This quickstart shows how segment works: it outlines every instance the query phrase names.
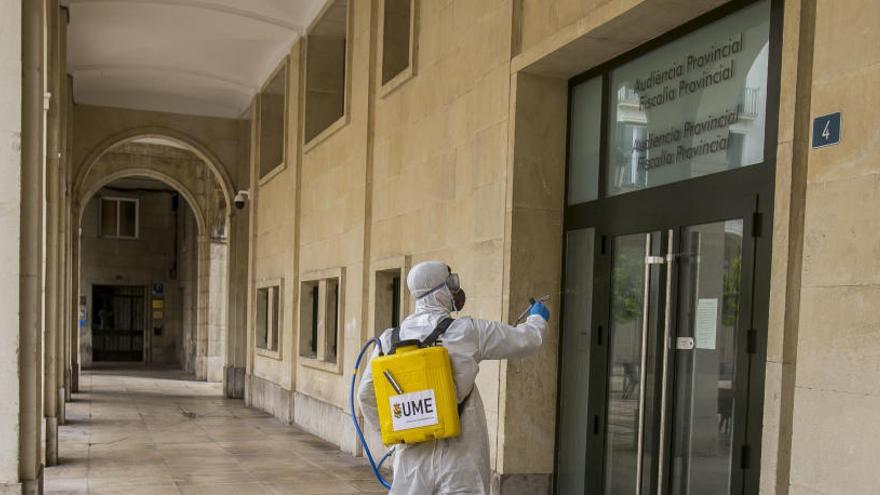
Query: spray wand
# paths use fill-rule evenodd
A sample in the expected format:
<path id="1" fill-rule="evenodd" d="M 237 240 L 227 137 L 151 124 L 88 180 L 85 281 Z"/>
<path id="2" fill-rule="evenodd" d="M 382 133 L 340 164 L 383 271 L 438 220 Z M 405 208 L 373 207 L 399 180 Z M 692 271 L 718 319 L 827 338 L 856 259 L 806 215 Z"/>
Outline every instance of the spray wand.
<path id="1" fill-rule="evenodd" d="M 549 293 L 536 299 L 537 298 L 529 297 L 529 304 L 519 315 L 513 324 L 514 326 L 520 324 L 526 317 L 529 311 L 533 305 L 537 302 L 543 302 L 549 300 L 551 296 Z"/>

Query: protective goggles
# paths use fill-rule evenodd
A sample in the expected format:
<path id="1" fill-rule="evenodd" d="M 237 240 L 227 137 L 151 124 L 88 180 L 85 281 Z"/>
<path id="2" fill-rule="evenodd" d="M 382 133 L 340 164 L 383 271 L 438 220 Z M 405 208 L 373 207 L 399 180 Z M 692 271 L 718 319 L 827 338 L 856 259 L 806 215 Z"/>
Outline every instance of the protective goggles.
<path id="1" fill-rule="evenodd" d="M 447 287 L 453 294 L 461 290 L 461 287 L 459 274 L 455 273 L 450 273 L 445 281 L 441 284 L 433 288 L 426 293 L 417 298 L 420 299 L 425 297 L 431 294 L 444 287 Z"/>

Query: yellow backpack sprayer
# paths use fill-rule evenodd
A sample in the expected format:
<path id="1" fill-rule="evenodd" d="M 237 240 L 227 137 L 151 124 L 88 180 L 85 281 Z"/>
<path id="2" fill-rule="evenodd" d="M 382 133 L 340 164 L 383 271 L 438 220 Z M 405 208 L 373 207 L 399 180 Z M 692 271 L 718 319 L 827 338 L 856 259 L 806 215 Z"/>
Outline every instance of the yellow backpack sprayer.
<path id="1" fill-rule="evenodd" d="M 389 450 L 377 465 L 367 444 L 357 419 L 354 403 L 354 394 L 357 376 L 361 361 L 371 344 L 376 344 L 379 350 L 378 356 L 372 360 L 371 367 L 383 444 L 387 446 L 399 443 L 418 443 L 430 440 L 454 437 L 460 433 L 460 413 L 450 359 L 446 349 L 438 345 L 440 337 L 453 322 L 453 318 L 446 318 L 423 340 L 400 340 L 400 327 L 392 329 L 391 348 L 386 356 L 379 338 L 370 339 L 361 350 L 356 361 L 351 383 L 350 398 L 350 408 L 355 429 L 375 476 L 384 487 L 390 489 L 390 485 L 380 473 L 381 466 L 394 450 Z"/>
<path id="2" fill-rule="evenodd" d="M 425 340 L 400 340 L 398 327 L 393 330 L 391 340 L 392 346 L 387 355 L 374 358 L 371 363 L 374 389 L 378 410 L 383 444 L 388 445 L 399 443 L 418 443 L 430 440 L 454 437 L 460 433 L 460 422 L 456 392 L 449 355 L 444 347 L 436 345 L 438 337 L 443 334 L 454 320 L 446 317 Z"/>
<path id="3" fill-rule="evenodd" d="M 455 437 L 461 433 L 460 414 L 467 397 L 458 403 L 450 358 L 446 349 L 440 345 L 439 339 L 455 320 L 446 317 L 424 340 L 400 340 L 400 328 L 394 328 L 391 335 L 389 352 L 385 353 L 379 338 L 371 338 L 361 350 L 356 361 L 351 381 L 350 400 L 351 415 L 356 432 L 375 476 L 385 488 L 390 489 L 391 485 L 380 473 L 381 466 L 393 452 L 393 448 L 386 453 L 377 465 L 367 444 L 357 418 L 354 402 L 354 394 L 357 376 L 363 356 L 373 343 L 378 347 L 378 354 L 371 362 L 371 370 L 383 444 L 387 446 L 401 443 L 410 444 Z M 515 321 L 514 326 L 526 317 L 528 308 Z M 549 295 L 536 300 L 543 301 L 548 299 Z M 537 301 L 530 298 L 530 307 Z"/>

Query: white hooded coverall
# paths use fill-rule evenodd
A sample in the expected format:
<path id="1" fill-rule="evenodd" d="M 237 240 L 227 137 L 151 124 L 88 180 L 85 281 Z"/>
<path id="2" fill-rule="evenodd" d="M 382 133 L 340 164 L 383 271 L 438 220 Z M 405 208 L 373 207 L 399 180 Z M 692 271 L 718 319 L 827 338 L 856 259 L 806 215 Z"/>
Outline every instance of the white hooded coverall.
<path id="1" fill-rule="evenodd" d="M 488 435 L 483 404 L 475 384 L 480 361 L 528 357 L 540 349 L 547 323 L 540 316 L 532 315 L 524 323 L 515 327 L 502 323 L 465 317 L 457 319 L 439 339 L 450 355 L 458 401 L 467 399 L 461 415 L 461 433 L 458 437 L 409 445 L 397 445 L 393 463 L 394 478 L 390 494 L 485 494 L 489 492 L 490 475 Z M 417 300 L 415 312 L 400 324 L 400 340 L 416 339 L 423 340 L 452 310 L 452 293 L 445 287 Z M 358 402 L 368 424 L 378 431 L 379 423 L 370 363 L 368 362 L 358 390 Z M 387 329 L 380 337 L 383 349 L 388 352 L 391 342 L 391 329 Z M 407 284 L 416 297 L 428 291 L 413 287 L 412 272 Z M 374 349 L 371 359 L 378 355 L 378 349 Z"/>

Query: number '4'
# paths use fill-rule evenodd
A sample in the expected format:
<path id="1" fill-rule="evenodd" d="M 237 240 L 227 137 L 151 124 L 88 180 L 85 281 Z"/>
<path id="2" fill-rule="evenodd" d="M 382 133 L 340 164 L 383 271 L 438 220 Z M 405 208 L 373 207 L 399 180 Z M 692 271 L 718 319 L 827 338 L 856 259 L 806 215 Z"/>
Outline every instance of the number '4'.
<path id="1" fill-rule="evenodd" d="M 830 120 L 826 122 L 822 135 L 826 140 L 830 139 L 830 134 L 831 136 L 830 130 L 830 126 L 831 122 Z"/>

